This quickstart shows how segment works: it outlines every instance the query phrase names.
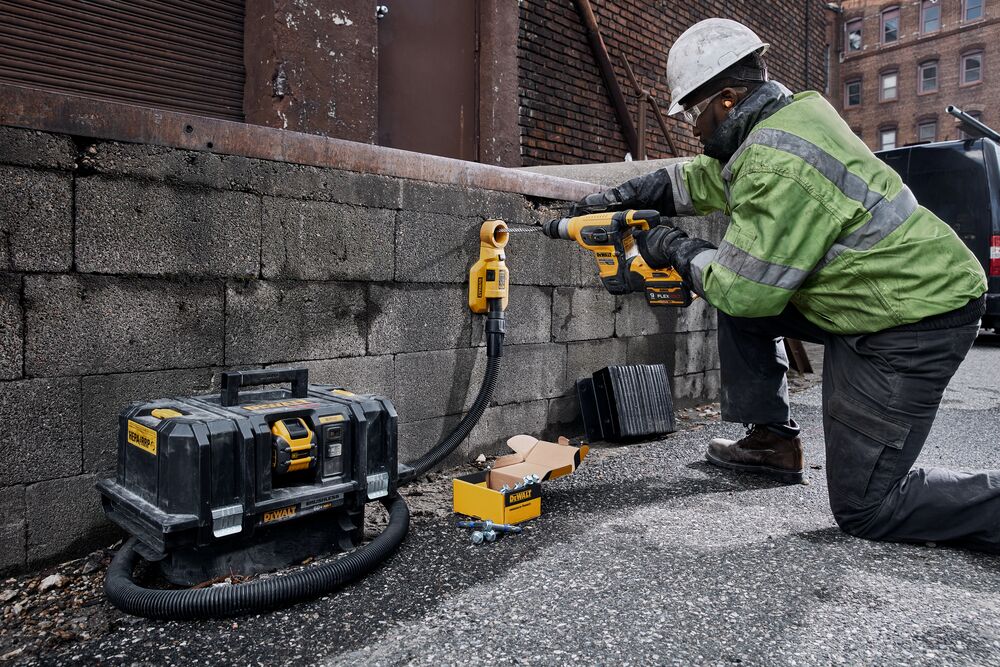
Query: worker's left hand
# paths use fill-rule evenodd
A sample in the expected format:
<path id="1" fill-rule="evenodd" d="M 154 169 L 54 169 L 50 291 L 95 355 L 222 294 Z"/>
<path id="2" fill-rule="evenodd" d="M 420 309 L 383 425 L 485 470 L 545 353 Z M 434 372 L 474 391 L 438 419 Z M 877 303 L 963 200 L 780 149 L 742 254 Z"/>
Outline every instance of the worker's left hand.
<path id="1" fill-rule="evenodd" d="M 640 254 L 649 266 L 654 269 L 675 268 L 686 282 L 690 282 L 690 261 L 700 252 L 707 249 L 715 249 L 714 245 L 702 239 L 689 237 L 684 231 L 676 227 L 662 225 L 647 231 L 640 231 L 633 233 Z"/>
<path id="2" fill-rule="evenodd" d="M 663 168 L 656 171 L 634 178 L 610 189 L 589 195 L 572 205 L 569 212 L 570 217 L 600 212 L 625 210 L 630 208 L 639 209 L 653 209 L 659 212 L 661 216 L 672 217 L 676 215 L 670 176 L 667 169 Z"/>

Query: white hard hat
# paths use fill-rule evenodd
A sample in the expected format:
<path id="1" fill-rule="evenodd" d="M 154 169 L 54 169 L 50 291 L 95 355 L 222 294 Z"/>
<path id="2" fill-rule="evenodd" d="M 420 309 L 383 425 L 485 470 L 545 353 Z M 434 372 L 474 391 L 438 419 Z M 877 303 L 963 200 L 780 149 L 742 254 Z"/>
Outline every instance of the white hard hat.
<path id="1" fill-rule="evenodd" d="M 726 19 L 712 18 L 696 23 L 679 36 L 669 51 L 667 65 L 667 79 L 672 102 L 667 115 L 674 115 L 684 110 L 680 100 L 740 60 L 753 53 L 764 54 L 770 45 L 762 41 L 752 30 L 738 22 Z"/>

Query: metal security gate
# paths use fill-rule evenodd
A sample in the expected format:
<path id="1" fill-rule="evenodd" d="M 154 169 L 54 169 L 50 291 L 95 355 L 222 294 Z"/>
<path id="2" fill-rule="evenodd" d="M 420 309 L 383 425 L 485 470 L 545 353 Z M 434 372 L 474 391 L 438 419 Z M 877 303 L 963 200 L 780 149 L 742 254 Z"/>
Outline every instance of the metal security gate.
<path id="1" fill-rule="evenodd" d="M 242 121 L 244 85 L 243 36 L 244 0 L 0 0 L 0 82 L 145 106 Z"/>
<path id="2" fill-rule="evenodd" d="M 387 0 L 388 13 L 378 21 L 379 65 L 378 97 L 379 143 L 386 146 L 474 161 L 478 159 L 478 0 Z"/>

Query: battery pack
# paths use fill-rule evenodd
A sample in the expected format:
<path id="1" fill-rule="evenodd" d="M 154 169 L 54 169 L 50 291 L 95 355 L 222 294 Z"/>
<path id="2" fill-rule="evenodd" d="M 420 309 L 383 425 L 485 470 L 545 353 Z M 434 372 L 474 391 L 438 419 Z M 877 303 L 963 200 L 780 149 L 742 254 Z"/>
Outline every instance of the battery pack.
<path id="1" fill-rule="evenodd" d="M 107 517 L 140 540 L 136 550 L 147 560 L 158 562 L 165 577 L 175 584 L 190 585 L 232 573 L 252 574 L 281 568 L 320 553 L 347 550 L 361 543 L 365 504 L 394 492 L 397 482 L 397 415 L 388 398 L 354 393 L 335 385 L 309 385 L 306 369 L 224 372 L 220 394 L 161 399 L 133 404 L 119 415 L 117 476 L 97 483 Z M 271 385 L 289 382 L 292 388 L 242 389 L 254 385 Z"/>

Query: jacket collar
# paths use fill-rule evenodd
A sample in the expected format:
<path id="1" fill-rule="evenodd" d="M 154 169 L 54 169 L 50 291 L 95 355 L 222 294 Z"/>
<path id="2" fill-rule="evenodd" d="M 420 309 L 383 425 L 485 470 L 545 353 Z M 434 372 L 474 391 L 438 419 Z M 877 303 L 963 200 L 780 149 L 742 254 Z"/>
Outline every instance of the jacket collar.
<path id="1" fill-rule="evenodd" d="M 792 92 L 783 85 L 773 80 L 763 84 L 740 102 L 730 113 L 727 119 L 719 125 L 712 137 L 705 144 L 704 153 L 724 163 L 729 160 L 757 124 L 769 117 L 792 101 Z"/>

